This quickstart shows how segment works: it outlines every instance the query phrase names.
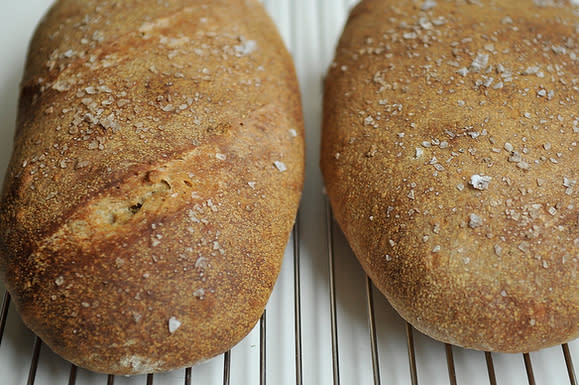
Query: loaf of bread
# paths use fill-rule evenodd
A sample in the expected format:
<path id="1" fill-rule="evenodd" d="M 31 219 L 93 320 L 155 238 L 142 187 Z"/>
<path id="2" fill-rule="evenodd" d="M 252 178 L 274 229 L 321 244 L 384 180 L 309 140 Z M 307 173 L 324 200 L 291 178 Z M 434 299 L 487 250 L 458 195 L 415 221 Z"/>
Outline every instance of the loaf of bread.
<path id="1" fill-rule="evenodd" d="M 568 341 L 579 336 L 579 222 L 577 141 L 579 137 L 579 9 L 568 1 L 496 0 L 455 0 L 419 1 L 365 0 L 353 9 L 326 79 L 321 165 L 334 215 L 365 271 L 401 316 L 425 334 L 445 342 L 479 350 L 509 352 L 527 352 Z"/>
<path id="2" fill-rule="evenodd" d="M 0 274 L 24 322 L 56 353 L 78 365 L 94 371 L 121 374 L 152 373 L 190 365 L 228 350 L 249 332 L 260 317 L 276 282 L 285 248 L 295 217 L 303 183 L 304 161 L 303 121 L 299 91 L 292 61 L 275 27 L 258 0 L 134 0 L 128 1 L 60 0 L 49 10 L 32 39 L 22 87 L 13 155 L 5 180 L 0 211 Z"/>

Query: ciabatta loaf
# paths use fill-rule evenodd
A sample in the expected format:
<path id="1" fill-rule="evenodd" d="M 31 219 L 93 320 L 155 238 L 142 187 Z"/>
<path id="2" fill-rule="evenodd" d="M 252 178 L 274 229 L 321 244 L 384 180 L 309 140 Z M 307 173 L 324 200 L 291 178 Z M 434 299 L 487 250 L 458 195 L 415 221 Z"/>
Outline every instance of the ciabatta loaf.
<path id="1" fill-rule="evenodd" d="M 463 1 L 459 0 L 415 1 L 365 0 L 352 11 L 326 80 L 321 164 L 334 214 L 362 266 L 398 312 L 422 332 L 442 341 L 474 349 L 508 352 L 527 352 L 567 341 L 579 336 L 579 201 L 577 140 L 579 136 L 579 8 L 566 1 L 498 0 Z"/>
<path id="2" fill-rule="evenodd" d="M 190 365 L 230 349 L 250 331 L 260 317 L 278 276 L 284 250 L 295 218 L 303 182 L 304 158 L 303 124 L 298 86 L 292 60 L 274 26 L 258 0 L 199 0 L 129 1 L 60 0 L 49 10 L 32 39 L 22 87 L 13 156 L 5 179 L 0 212 L 0 273 L 24 322 L 60 355 L 78 365 L 95 371 L 119 374 L 152 373 Z"/>

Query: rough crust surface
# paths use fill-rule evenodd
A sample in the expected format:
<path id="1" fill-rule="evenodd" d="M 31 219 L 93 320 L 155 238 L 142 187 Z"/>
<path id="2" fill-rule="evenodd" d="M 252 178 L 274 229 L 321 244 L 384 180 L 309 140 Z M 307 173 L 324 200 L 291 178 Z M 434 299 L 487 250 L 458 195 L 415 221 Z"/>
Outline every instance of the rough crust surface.
<path id="1" fill-rule="evenodd" d="M 519 0 L 475 1 L 413 1 L 365 0 L 352 11 L 326 80 L 321 165 L 334 214 L 365 271 L 398 312 L 419 330 L 439 340 L 474 349 L 507 352 L 527 352 L 568 341 L 579 336 L 579 304 L 578 265 L 579 235 L 577 138 L 579 130 L 578 88 L 579 84 L 579 9 L 568 2 Z"/>
<path id="2" fill-rule="evenodd" d="M 76 364 L 94 371 L 122 374 L 152 373 L 187 366 L 226 351 L 244 337 L 259 319 L 275 283 L 298 205 L 303 182 L 304 157 L 303 124 L 299 91 L 292 61 L 274 26 L 257 0 L 112 1 L 60 0 L 49 10 L 32 40 L 23 82 L 13 156 L 5 180 L 0 211 L 0 273 L 24 322 L 57 353 Z"/>

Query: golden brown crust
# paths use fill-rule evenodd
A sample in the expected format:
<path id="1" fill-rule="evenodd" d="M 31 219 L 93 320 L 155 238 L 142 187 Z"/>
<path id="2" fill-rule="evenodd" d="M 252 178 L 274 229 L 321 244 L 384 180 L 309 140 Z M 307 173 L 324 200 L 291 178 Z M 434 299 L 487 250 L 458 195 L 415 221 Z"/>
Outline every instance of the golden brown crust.
<path id="1" fill-rule="evenodd" d="M 579 245 L 578 177 L 577 160 L 579 59 L 579 9 L 561 1 L 469 1 L 453 0 L 396 2 L 383 0 L 365 0 L 353 10 L 326 80 L 321 165 L 334 214 L 363 267 L 400 314 L 418 329 L 439 340 L 475 349 L 510 352 L 530 351 L 574 339 L 579 335 L 578 249 Z"/>
<path id="2" fill-rule="evenodd" d="M 249 332 L 261 315 L 276 280 L 295 215 L 303 183 L 304 156 L 303 125 L 299 92 L 292 62 L 274 26 L 257 0 L 151 2 L 143 0 L 117 2 L 60 0 L 48 13 L 33 38 L 22 88 L 14 152 L 5 181 L 0 212 L 0 272 L 24 321 L 56 352 L 76 364 L 95 371 L 128 374 L 163 371 L 192 364 L 228 350 Z"/>

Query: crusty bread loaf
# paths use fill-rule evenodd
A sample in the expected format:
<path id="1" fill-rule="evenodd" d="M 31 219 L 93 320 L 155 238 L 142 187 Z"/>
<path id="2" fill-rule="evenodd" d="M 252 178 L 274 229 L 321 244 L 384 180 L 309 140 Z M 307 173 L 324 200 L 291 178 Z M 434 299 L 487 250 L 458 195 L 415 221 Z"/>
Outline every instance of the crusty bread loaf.
<path id="1" fill-rule="evenodd" d="M 292 61 L 270 19 L 258 0 L 199 0 L 129 1 L 61 0 L 50 9 L 32 39 L 22 87 L 13 156 L 5 180 L 0 213 L 0 272 L 24 322 L 57 353 L 76 364 L 94 371 L 122 374 L 151 373 L 189 365 L 228 350 L 249 332 L 261 315 L 275 283 L 298 206 L 303 182 L 304 158 L 303 124 L 298 86 Z"/>
<path id="2" fill-rule="evenodd" d="M 579 128 L 579 9 L 564 1 L 500 0 L 452 0 L 422 1 L 366 0 L 353 9 L 326 79 L 321 166 L 334 214 L 363 268 L 400 314 L 422 332 L 442 341 L 474 349 L 509 352 L 531 351 L 570 340 L 579 336 L 579 255 L 578 164 L 577 143 Z"/>

